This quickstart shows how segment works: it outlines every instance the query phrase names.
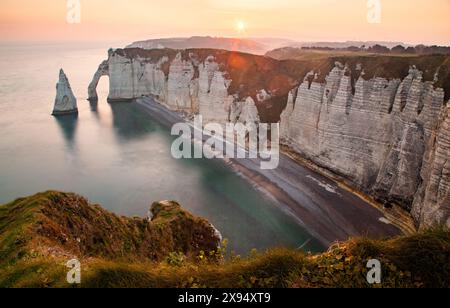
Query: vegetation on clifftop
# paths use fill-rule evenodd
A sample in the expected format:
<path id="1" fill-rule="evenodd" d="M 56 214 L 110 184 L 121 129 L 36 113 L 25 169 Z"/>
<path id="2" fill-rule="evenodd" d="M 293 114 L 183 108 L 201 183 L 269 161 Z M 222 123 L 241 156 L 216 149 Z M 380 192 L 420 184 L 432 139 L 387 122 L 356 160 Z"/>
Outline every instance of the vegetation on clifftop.
<path id="1" fill-rule="evenodd" d="M 266 56 L 276 59 L 282 62 L 287 61 L 292 65 L 304 67 L 308 68 L 308 72 L 312 70 L 320 74 L 317 81 L 324 82 L 326 76 L 334 66 L 336 61 L 345 65 L 354 72 L 357 71 L 356 67 L 360 65 L 364 71 L 364 79 L 368 80 L 375 77 L 379 77 L 389 79 L 402 79 L 406 77 L 411 66 L 415 66 L 423 72 L 423 80 L 433 82 L 435 87 L 443 88 L 445 92 L 445 100 L 450 99 L 450 55 L 446 54 L 382 54 L 354 51 L 301 49 L 295 48 L 281 48 L 267 53 Z"/>
<path id="2" fill-rule="evenodd" d="M 354 239 L 334 245 L 326 253 L 313 255 L 294 250 L 276 249 L 265 252 L 254 252 L 247 259 L 226 254 L 225 248 L 217 249 L 218 240 L 211 225 L 205 220 L 195 217 L 183 210 L 174 202 L 155 203 L 152 207 L 152 220 L 137 218 L 120 217 L 108 212 L 97 205 L 91 205 L 83 198 L 76 195 L 56 192 L 48 192 L 21 199 L 0 207 L 0 287 L 71 287 L 66 281 L 66 262 L 74 257 L 80 260 L 82 282 L 80 287 L 312 287 L 370 287 L 366 280 L 368 259 L 378 259 L 382 265 L 382 284 L 378 287 L 450 287 L 450 230 L 433 230 L 407 237 L 400 237 L 383 241 L 364 239 Z"/>
<path id="3" fill-rule="evenodd" d="M 214 56 L 214 61 L 218 63 L 220 71 L 226 72 L 226 78 L 231 81 L 228 92 L 242 100 L 250 96 L 254 99 L 262 122 L 276 123 L 280 120 L 279 116 L 286 107 L 289 92 L 300 85 L 309 72 L 317 73 L 317 82 L 324 83 L 326 78 L 337 62 L 347 66 L 351 72 L 353 85 L 360 76 L 361 70 L 357 68 L 361 66 L 364 72 L 363 78 L 367 80 L 377 77 L 389 79 L 404 79 L 408 74 L 410 67 L 415 66 L 423 72 L 423 80 L 433 83 L 435 87 L 444 88 L 446 102 L 450 97 L 450 56 L 440 54 L 436 55 L 382 54 L 333 50 L 305 50 L 293 48 L 284 48 L 270 52 L 265 57 L 246 53 L 212 49 L 188 49 L 184 50 L 164 49 L 157 49 L 147 50 L 136 48 L 110 50 L 111 55 L 118 55 L 131 59 L 140 58 L 155 63 L 166 57 L 168 61 L 164 61 L 160 68 L 168 79 L 170 64 L 179 53 L 184 61 L 191 61 L 197 71 L 196 77 L 198 77 L 198 64 L 204 62 L 210 56 Z M 257 98 L 262 89 L 270 93 L 271 98 L 260 102 Z"/>

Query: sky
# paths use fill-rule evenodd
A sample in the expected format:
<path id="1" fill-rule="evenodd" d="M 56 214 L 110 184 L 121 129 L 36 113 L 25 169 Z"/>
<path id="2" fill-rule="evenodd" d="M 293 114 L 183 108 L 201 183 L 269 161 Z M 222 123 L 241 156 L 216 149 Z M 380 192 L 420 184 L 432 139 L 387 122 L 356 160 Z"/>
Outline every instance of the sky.
<path id="1" fill-rule="evenodd" d="M 450 45 L 450 0 L 260 0 L 19 0 L 0 0 L 0 41 L 24 41 L 28 42 L 45 41 L 130 41 L 162 37 L 182 37 L 196 35 L 203 35 L 233 37 L 278 37 L 304 41 L 337 41 L 356 40 L 398 41 L 415 44 L 419 43 L 445 45 Z M 77 12 L 68 9 L 68 4 L 80 2 L 80 23 L 68 23 L 68 12 Z M 380 23 L 368 23 L 368 15 L 374 13 L 372 3 L 381 3 Z"/>

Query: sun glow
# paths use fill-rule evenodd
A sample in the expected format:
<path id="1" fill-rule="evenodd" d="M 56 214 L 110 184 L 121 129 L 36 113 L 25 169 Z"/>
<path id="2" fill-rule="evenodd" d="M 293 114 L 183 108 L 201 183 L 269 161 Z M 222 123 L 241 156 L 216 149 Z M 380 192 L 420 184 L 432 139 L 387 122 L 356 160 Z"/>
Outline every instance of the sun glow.
<path id="1" fill-rule="evenodd" d="M 247 29 L 247 25 L 245 21 L 241 20 L 238 20 L 236 23 L 236 29 L 239 34 L 243 34 L 246 30 Z"/>
<path id="2" fill-rule="evenodd" d="M 287 38 L 297 41 L 343 41 L 347 40 L 376 41 L 401 41 L 412 44 L 427 43 L 448 46 L 450 34 L 449 20 L 450 12 L 450 0 L 408 0 L 382 1 L 382 24 L 372 24 L 367 21 L 368 12 L 367 1 L 361 0 L 321 0 L 317 1 L 295 0 L 203 0 L 190 1 L 188 6 L 184 0 L 137 0 L 133 1 L 113 0 L 82 1 L 81 24 L 72 24 L 67 22 L 68 10 L 65 1 L 45 0 L 22 0 L 18 1 L 0 0 L 0 41 L 114 41 L 123 41 L 123 46 L 129 42 L 161 37 L 186 37 L 195 36 L 232 37 L 278 37 Z M 414 18 L 404 19 L 405 12 Z"/>

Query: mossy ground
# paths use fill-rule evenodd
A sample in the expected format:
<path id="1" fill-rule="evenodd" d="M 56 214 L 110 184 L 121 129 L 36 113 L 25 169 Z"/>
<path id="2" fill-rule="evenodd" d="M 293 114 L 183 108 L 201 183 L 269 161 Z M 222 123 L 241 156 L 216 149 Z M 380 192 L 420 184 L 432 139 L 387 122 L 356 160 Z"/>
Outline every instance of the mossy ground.
<path id="1" fill-rule="evenodd" d="M 154 288 L 169 287 L 269 288 L 282 287 L 450 287 L 450 231 L 446 229 L 431 230 L 406 237 L 399 237 L 383 241 L 360 238 L 334 245 L 326 253 L 314 255 L 295 250 L 277 249 L 264 252 L 253 252 L 247 259 L 226 254 L 226 249 L 202 251 L 197 254 L 185 254 L 181 250 L 165 251 L 163 257 L 156 259 L 149 258 L 147 253 L 142 254 L 142 249 L 129 251 L 128 255 L 118 255 L 106 245 L 100 245 L 94 253 L 87 251 L 78 255 L 82 249 L 64 243 L 60 243 L 47 235 L 36 235 L 36 222 L 41 220 L 42 210 L 48 208 L 48 202 L 54 201 L 76 203 L 82 208 L 95 211 L 96 221 L 108 220 L 112 230 L 122 230 L 118 227 L 125 222 L 131 223 L 131 219 L 116 217 L 97 206 L 82 204 L 84 199 L 76 195 L 48 192 L 14 202 L 0 207 L 0 287 L 73 287 L 66 282 L 66 262 L 73 257 L 78 257 L 81 262 L 82 283 L 76 287 L 150 287 Z M 160 204 L 152 208 L 164 230 L 166 222 L 180 226 L 176 217 L 191 218 L 201 225 L 204 221 L 193 217 L 171 202 L 168 207 Z M 366 278 L 367 272 L 366 263 L 372 259 L 378 259 L 382 265 L 382 285 L 368 285 Z M 192 237 L 181 236 L 179 240 L 192 244 Z M 121 237 L 130 236 L 129 241 L 133 242 L 133 233 L 122 232 Z M 192 225 L 181 226 L 180 233 L 185 227 L 188 235 Z M 127 241 L 123 239 L 113 245 L 126 245 Z M 81 218 L 85 223 L 94 217 L 86 216 Z M 72 219 L 76 219 L 77 214 L 71 213 Z M 148 246 L 151 251 L 158 246 Z M 153 251 L 158 255 L 162 253 Z"/>

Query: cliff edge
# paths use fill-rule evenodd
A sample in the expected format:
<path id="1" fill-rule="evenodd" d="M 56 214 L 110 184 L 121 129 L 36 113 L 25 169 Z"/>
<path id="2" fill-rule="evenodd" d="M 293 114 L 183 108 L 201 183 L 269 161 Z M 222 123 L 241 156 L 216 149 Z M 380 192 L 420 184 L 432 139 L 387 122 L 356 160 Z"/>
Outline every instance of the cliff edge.
<path id="1" fill-rule="evenodd" d="M 147 260 L 160 261 L 172 252 L 180 252 L 187 256 L 196 256 L 202 251 L 215 251 L 220 244 L 220 239 L 217 235 L 215 230 L 206 220 L 195 217 L 182 209 L 178 203 L 171 201 L 155 202 L 150 209 L 150 218 L 134 218 L 120 217 L 105 210 L 98 205 L 89 204 L 86 199 L 75 194 L 50 191 L 25 198 L 19 199 L 0 208 L 1 257 L 2 261 L 22 259 L 31 252 L 50 258 L 58 257 L 95 258 L 134 260 Z"/>
<path id="2" fill-rule="evenodd" d="M 218 248 L 219 238 L 216 231 L 206 220 L 195 217 L 180 208 L 179 204 L 165 201 L 153 204 L 148 218 L 127 218 L 114 215 L 98 206 L 89 204 L 86 199 L 74 194 L 49 191 L 15 201 L 0 207 L 0 287 L 154 287 L 217 287 L 221 288 L 324 287 L 450 287 L 450 232 L 446 229 L 432 230 L 406 237 L 398 237 L 384 241 L 376 241 L 365 239 L 354 239 L 333 245 L 326 253 L 315 255 L 307 254 L 297 250 L 276 249 L 261 253 L 253 252 L 247 259 L 227 253 L 225 247 Z M 378 259 L 382 266 L 382 283 L 378 285 L 369 285 L 366 279 L 367 270 L 366 265 L 370 259 Z M 65 278 L 70 270 L 65 263 L 76 258 L 80 263 L 81 284 L 70 285 Z"/>

